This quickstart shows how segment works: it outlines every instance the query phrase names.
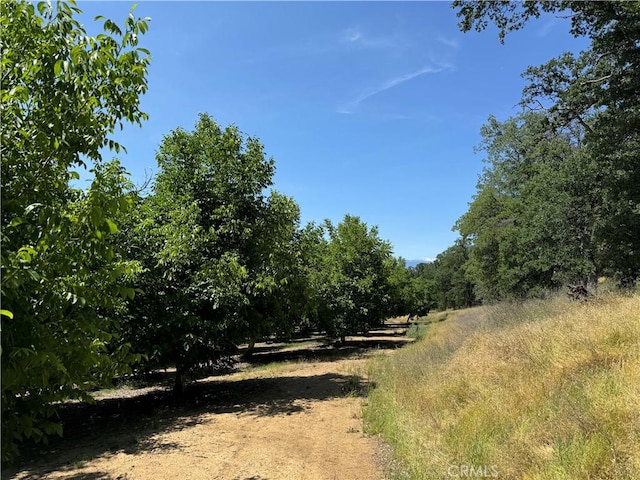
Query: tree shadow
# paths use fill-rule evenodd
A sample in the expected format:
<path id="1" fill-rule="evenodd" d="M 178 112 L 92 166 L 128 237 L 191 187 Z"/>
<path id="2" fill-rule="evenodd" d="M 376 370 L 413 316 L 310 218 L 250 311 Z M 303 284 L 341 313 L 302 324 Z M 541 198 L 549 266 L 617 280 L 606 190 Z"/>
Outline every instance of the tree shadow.
<path id="1" fill-rule="evenodd" d="M 366 338 L 377 337 L 382 337 L 397 338 L 404 337 L 408 328 L 412 325 L 410 324 L 408 325 L 404 325 L 401 327 L 396 327 L 392 330 L 373 330 L 361 335 Z M 399 331 L 400 328 L 402 329 Z"/>
<path id="2" fill-rule="evenodd" d="M 275 362 L 299 361 L 310 360 L 322 362 L 326 362 L 361 356 L 372 350 L 387 349 L 394 349 L 399 348 L 414 340 L 397 334 L 393 336 L 398 338 L 392 339 L 366 338 L 350 339 L 343 343 L 338 342 L 328 343 L 307 348 L 301 348 L 293 350 L 282 351 L 274 350 L 264 350 L 256 353 L 244 360 L 251 364 L 262 365 Z M 380 337 L 383 335 L 375 335 L 375 337 Z"/>
<path id="3" fill-rule="evenodd" d="M 320 375 L 246 379 L 233 381 L 214 378 L 192 384 L 182 398 L 176 398 L 171 390 L 159 390 L 128 398 L 101 399 L 93 404 L 73 403 L 59 406 L 58 413 L 64 429 L 64 438 L 52 438 L 47 446 L 38 445 L 24 448 L 21 464 L 2 472 L 2 478 L 10 478 L 19 472 L 27 478 L 39 478 L 49 472 L 72 471 L 81 467 L 82 463 L 103 455 L 114 455 L 118 453 L 135 454 L 146 452 L 176 451 L 182 447 L 178 444 L 161 440 L 163 433 L 187 429 L 213 421 L 211 414 L 231 413 L 253 415 L 257 417 L 300 414 L 310 408 L 310 403 L 348 396 L 364 395 L 369 386 L 361 377 L 329 373 Z M 68 478 L 110 479 L 106 473 L 100 472 Z"/>
<path id="4" fill-rule="evenodd" d="M 116 477 L 104 471 L 100 471 L 96 472 L 89 472 L 71 473 L 68 475 L 64 476 L 64 480 L 124 480 L 128 478 L 126 475 L 120 475 Z M 40 479 L 42 475 L 52 472 L 54 470 L 42 470 L 40 471 L 27 473 L 26 476 L 20 476 L 24 480 L 33 480 Z M 63 469 L 57 470 L 62 472 L 71 470 L 71 468 Z M 5 472 L 3 469 L 3 479 L 5 476 Z"/>
<path id="5" fill-rule="evenodd" d="M 171 388 L 174 373 L 161 371 L 145 375 L 142 383 L 150 390 L 142 393 L 138 390 L 134 395 L 96 400 L 93 404 L 79 403 L 68 403 L 58 406 L 58 415 L 64 430 L 64 438 L 51 438 L 48 445 L 24 445 L 19 465 L 3 470 L 2 478 L 10 478 L 19 471 L 28 478 L 39 478 L 48 472 L 68 471 L 72 476 L 67 478 L 111 479 L 107 473 L 99 472 L 75 475 L 78 465 L 102 455 L 129 454 L 180 450 L 181 445 L 161 440 L 163 433 L 187 429 L 212 421 L 211 414 L 231 413 L 253 415 L 257 417 L 300 414 L 311 408 L 310 403 L 349 396 L 363 396 L 374 386 L 356 375 L 327 374 L 307 376 L 287 376 L 272 378 L 255 378 L 236 380 L 213 376 L 191 383 L 183 396 L 176 397 Z M 247 362 L 254 365 L 263 365 L 275 362 L 310 360 L 321 362 L 360 357 L 375 349 L 395 349 L 413 341 L 397 333 L 386 338 L 380 334 L 373 337 L 352 337 L 343 343 L 324 342 L 314 346 L 282 351 L 282 344 L 256 352 Z"/>
<path id="6" fill-rule="evenodd" d="M 389 323 L 385 323 L 383 326 L 379 327 L 380 330 L 397 329 L 405 329 L 412 324 L 411 323 L 411 322 L 402 321 L 404 322 Z M 371 330 L 374 331 L 378 329 L 376 329 Z"/>
<path id="7" fill-rule="evenodd" d="M 239 347 L 236 352 L 221 359 L 212 367 L 205 367 L 197 368 L 192 374 L 192 379 L 197 380 L 214 376 L 220 376 L 238 372 L 238 364 L 262 365 L 274 362 L 299 361 L 309 360 L 318 361 L 334 361 L 357 356 L 365 354 L 368 350 L 399 348 L 414 340 L 405 336 L 407 325 L 403 324 L 398 324 L 395 331 L 381 330 L 373 330 L 365 334 L 352 337 L 345 343 L 340 343 L 325 336 L 315 334 L 310 336 L 283 340 L 270 340 L 254 347 L 251 356 L 247 355 L 247 346 Z M 175 378 L 175 371 L 171 369 L 145 372 L 115 380 L 114 386 L 128 385 L 137 388 L 156 387 L 160 385 L 168 388 L 173 385 Z M 298 348 L 295 344 L 311 343 L 316 343 Z"/>

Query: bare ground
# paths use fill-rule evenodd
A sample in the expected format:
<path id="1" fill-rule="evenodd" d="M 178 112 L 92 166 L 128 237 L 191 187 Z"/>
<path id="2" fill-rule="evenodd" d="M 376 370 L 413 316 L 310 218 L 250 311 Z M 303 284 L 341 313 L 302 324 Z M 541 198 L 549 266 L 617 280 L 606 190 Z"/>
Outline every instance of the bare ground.
<path id="1" fill-rule="evenodd" d="M 33 479 L 204 479 L 249 480 L 306 479 L 375 480 L 385 478 L 386 450 L 377 439 L 363 434 L 362 405 L 369 384 L 365 374 L 367 357 L 388 352 L 408 342 L 403 329 L 391 328 L 366 337 L 349 337 L 346 346 L 339 348 L 319 343 L 285 348 L 277 345 L 260 345 L 250 365 L 234 373 L 202 379 L 191 386 L 185 398 L 177 401 L 162 383 L 154 387 L 121 389 L 101 393 L 95 405 L 69 404 L 60 409 L 65 428 L 65 438 L 51 443 L 47 450 L 33 450 L 25 464 L 15 470 L 1 472 L 3 478 Z"/>

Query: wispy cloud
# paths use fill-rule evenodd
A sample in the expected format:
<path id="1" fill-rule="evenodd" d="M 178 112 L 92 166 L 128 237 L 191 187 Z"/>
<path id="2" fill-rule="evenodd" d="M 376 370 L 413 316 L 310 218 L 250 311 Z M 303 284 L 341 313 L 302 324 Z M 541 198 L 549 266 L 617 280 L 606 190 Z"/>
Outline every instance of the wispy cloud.
<path id="1" fill-rule="evenodd" d="M 535 33 L 539 37 L 546 37 L 553 29 L 556 23 L 556 19 L 555 18 L 551 18 L 543 24 L 541 28 Z"/>
<path id="2" fill-rule="evenodd" d="M 357 27 L 351 27 L 342 32 L 339 43 L 352 47 L 367 49 L 388 49 L 405 48 L 411 46 L 411 42 L 402 34 L 396 33 L 389 35 L 371 35 Z"/>
<path id="3" fill-rule="evenodd" d="M 357 27 L 351 27 L 339 32 L 333 32 L 329 35 L 317 35 L 296 42 L 273 46 L 261 49 L 260 57 L 247 59 L 252 63 L 259 61 L 271 61 L 275 58 L 292 58 L 310 56 L 332 55 L 337 53 L 369 50 L 373 51 L 398 52 L 411 47 L 412 43 L 403 33 L 397 33 L 386 35 L 373 35 Z"/>
<path id="4" fill-rule="evenodd" d="M 443 37 L 444 36 L 439 36 L 435 39 L 444 45 L 454 49 L 459 47 L 459 41 L 455 39 Z"/>
<path id="5" fill-rule="evenodd" d="M 346 114 L 352 114 L 362 102 L 380 93 L 395 87 L 420 76 L 428 74 L 438 73 L 453 68 L 449 65 L 445 65 L 433 66 L 429 65 L 410 73 L 394 77 L 375 87 L 367 89 L 350 101 L 337 109 L 337 113 Z"/>
<path id="6" fill-rule="evenodd" d="M 362 33 L 357 29 L 353 28 L 351 28 L 344 32 L 344 33 L 341 39 L 342 41 L 347 42 L 355 42 L 359 41 L 362 37 Z"/>

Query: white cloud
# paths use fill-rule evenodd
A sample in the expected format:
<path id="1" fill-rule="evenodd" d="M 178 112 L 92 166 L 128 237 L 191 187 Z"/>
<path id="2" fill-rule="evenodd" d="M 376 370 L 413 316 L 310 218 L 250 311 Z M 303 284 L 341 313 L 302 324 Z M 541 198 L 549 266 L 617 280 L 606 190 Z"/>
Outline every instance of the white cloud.
<path id="1" fill-rule="evenodd" d="M 546 37 L 552 31 L 555 26 L 556 22 L 556 18 L 552 18 L 545 22 L 542 26 L 535 34 L 539 37 Z"/>
<path id="2" fill-rule="evenodd" d="M 346 114 L 352 114 L 358 106 L 361 103 L 371 97 L 402 84 L 413 79 L 426 74 L 437 73 L 453 68 L 449 65 L 441 65 L 436 67 L 432 66 L 425 66 L 420 69 L 410 73 L 392 78 L 382 84 L 364 91 L 355 98 L 337 109 L 337 113 Z"/>
<path id="3" fill-rule="evenodd" d="M 342 37 L 342 41 L 349 42 L 357 42 L 362 36 L 361 32 L 357 29 L 353 28 L 351 28 L 344 32 L 344 33 Z"/>
<path id="4" fill-rule="evenodd" d="M 389 35 L 376 36 L 369 35 L 359 28 L 355 27 L 350 27 L 341 34 L 340 38 L 340 42 L 349 46 L 366 49 L 399 49 L 411 46 L 411 42 L 401 34 L 396 33 Z"/>
<path id="5" fill-rule="evenodd" d="M 439 36 L 435 39 L 439 42 L 449 47 L 454 48 L 458 48 L 459 46 L 459 41 L 455 39 L 448 38 L 441 36 Z"/>

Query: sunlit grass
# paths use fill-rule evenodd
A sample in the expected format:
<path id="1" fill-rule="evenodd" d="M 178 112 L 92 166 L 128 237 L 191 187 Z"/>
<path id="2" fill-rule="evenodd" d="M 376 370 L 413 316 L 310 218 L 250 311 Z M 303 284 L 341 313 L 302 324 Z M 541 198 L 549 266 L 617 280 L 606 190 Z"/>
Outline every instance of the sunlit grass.
<path id="1" fill-rule="evenodd" d="M 391 444 L 404 467 L 401 477 L 420 479 L 448 478 L 462 467 L 482 469 L 484 474 L 497 472 L 498 478 L 550 479 L 633 479 L 640 470 L 640 295 L 630 297 L 610 296 L 582 304 L 560 299 L 478 308 L 450 315 L 446 321 L 429 325 L 424 340 L 404 348 L 393 356 L 372 359 L 370 375 L 378 387 L 371 391 L 365 413 L 366 426 L 370 432 L 379 433 Z"/>
<path id="2" fill-rule="evenodd" d="M 249 378 L 275 378 L 287 373 L 294 372 L 299 369 L 301 365 L 309 363 L 313 360 L 307 359 L 296 359 L 298 360 L 277 361 L 256 365 L 248 366 L 237 372 L 229 376 L 229 380 L 237 380 Z"/>

